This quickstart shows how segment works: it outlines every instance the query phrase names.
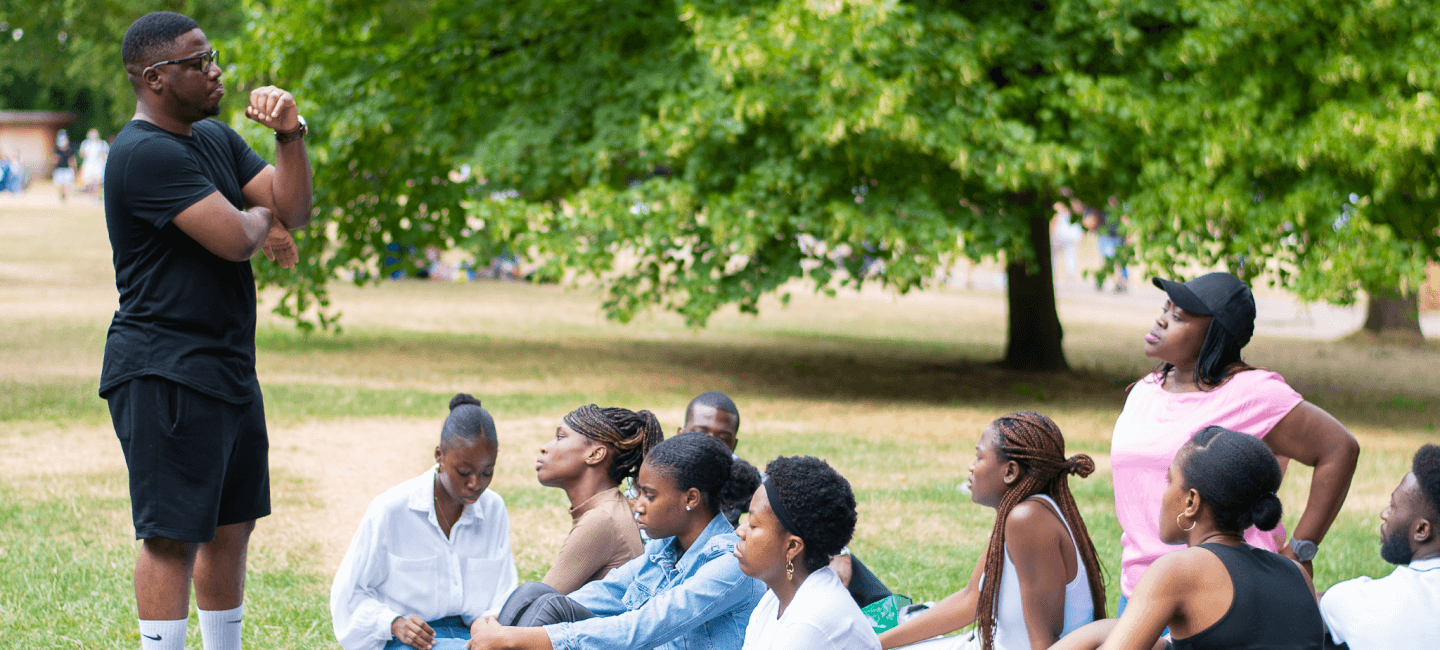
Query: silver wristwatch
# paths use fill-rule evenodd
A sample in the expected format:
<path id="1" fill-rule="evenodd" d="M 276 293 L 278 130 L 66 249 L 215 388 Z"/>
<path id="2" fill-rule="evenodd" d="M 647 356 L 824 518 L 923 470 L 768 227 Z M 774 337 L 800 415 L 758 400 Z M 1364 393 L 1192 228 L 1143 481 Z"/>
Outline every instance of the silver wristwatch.
<path id="1" fill-rule="evenodd" d="M 1318 552 L 1318 545 L 1314 542 L 1309 540 L 1292 538 L 1289 545 L 1295 555 L 1297 560 L 1301 562 L 1311 562 Z"/>

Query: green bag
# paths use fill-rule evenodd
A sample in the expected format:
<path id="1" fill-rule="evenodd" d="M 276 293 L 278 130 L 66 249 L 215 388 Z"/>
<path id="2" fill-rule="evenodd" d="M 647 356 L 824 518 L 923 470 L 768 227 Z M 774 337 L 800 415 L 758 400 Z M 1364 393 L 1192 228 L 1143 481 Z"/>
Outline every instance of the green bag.
<path id="1" fill-rule="evenodd" d="M 912 600 L 906 596 L 893 594 L 861 609 L 869 620 L 876 634 L 889 630 L 898 624 L 898 615 L 901 610 L 912 604 Z"/>

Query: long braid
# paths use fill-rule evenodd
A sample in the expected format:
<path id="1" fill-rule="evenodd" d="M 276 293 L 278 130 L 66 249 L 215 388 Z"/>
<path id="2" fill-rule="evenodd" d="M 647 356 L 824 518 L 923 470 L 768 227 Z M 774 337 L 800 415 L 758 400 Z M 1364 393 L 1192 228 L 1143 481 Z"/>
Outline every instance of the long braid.
<path id="1" fill-rule="evenodd" d="M 1008 414 L 997 419 L 992 425 L 999 435 L 999 448 L 1001 461 L 1016 460 L 1025 474 L 1002 497 L 990 538 L 984 572 L 985 577 L 977 605 L 977 616 L 984 650 L 992 649 L 997 606 L 996 599 L 1003 570 L 1005 526 L 1011 511 L 1024 500 L 1037 494 L 1046 494 L 1054 499 L 1069 526 L 1071 536 L 1086 569 L 1096 620 L 1106 617 L 1104 586 L 1098 556 L 1068 485 L 1067 474 L 1077 474 L 1083 479 L 1096 469 L 1093 460 L 1085 453 L 1065 458 L 1063 436 L 1053 421 L 1041 414 L 1027 411 Z"/>
<path id="2" fill-rule="evenodd" d="M 626 478 L 635 478 L 645 457 L 653 447 L 663 440 L 663 431 L 657 418 L 648 411 L 633 412 L 623 408 L 613 407 L 602 408 L 592 404 L 575 409 L 564 417 L 564 422 L 573 430 L 597 442 L 614 447 L 613 459 L 608 469 L 608 476 L 618 485 Z"/>

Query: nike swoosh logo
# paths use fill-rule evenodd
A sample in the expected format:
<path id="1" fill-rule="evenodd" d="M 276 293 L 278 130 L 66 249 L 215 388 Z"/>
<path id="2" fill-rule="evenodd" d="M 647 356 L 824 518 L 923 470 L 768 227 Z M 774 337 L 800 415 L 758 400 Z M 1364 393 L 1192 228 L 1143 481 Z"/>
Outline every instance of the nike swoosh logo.
<path id="1" fill-rule="evenodd" d="M 142 634 L 142 637 L 156 641 L 160 641 L 162 636 L 158 635 L 152 636 L 148 635 Z"/>

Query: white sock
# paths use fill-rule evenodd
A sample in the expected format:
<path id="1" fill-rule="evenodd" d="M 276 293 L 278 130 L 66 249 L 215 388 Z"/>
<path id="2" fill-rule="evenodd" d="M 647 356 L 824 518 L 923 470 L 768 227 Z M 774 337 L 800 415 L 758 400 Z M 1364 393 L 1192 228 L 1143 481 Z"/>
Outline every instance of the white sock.
<path id="1" fill-rule="evenodd" d="M 183 619 L 167 621 L 142 620 L 139 623 L 142 650 L 184 650 L 187 623 L 188 619 Z"/>
<path id="2" fill-rule="evenodd" d="M 243 604 L 233 609 L 212 611 L 199 610 L 199 621 L 204 650 L 241 650 L 241 624 L 244 608 Z"/>

